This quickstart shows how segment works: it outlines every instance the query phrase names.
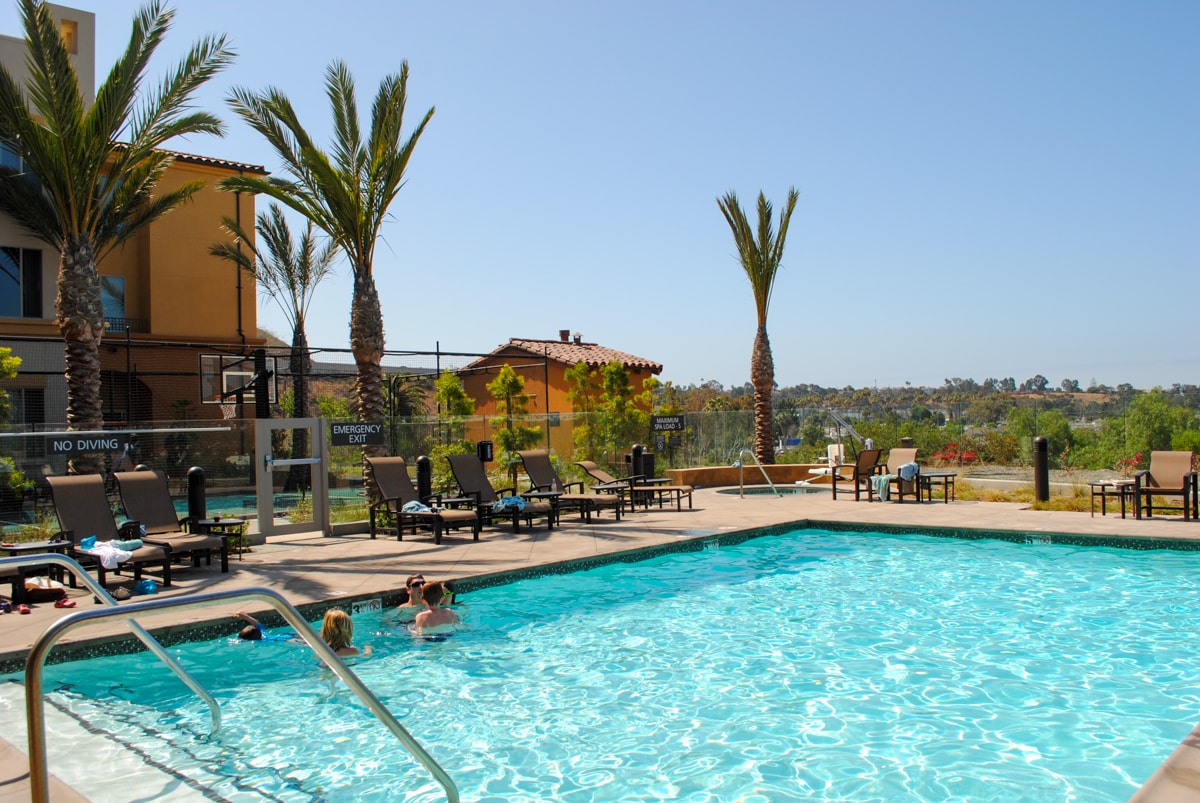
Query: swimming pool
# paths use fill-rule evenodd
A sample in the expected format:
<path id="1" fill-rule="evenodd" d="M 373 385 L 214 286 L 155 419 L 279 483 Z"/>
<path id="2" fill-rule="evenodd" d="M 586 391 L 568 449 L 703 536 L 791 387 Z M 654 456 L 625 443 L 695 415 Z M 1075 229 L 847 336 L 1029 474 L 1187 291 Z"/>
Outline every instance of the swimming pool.
<path id="1" fill-rule="evenodd" d="M 379 654 L 354 668 L 455 779 L 465 800 L 489 801 L 1126 800 L 1188 733 L 1200 710 L 1192 629 L 1200 603 L 1195 554 L 805 530 L 719 548 L 499 586 L 469 594 L 465 630 L 444 643 L 412 642 L 387 612 L 357 618 L 358 642 L 372 642 Z M 441 791 L 365 710 L 297 645 L 219 641 L 175 647 L 175 653 L 222 701 L 226 723 L 217 738 L 207 739 L 208 715 L 165 669 L 138 655 L 47 667 L 51 700 L 186 777 L 201 779 L 213 800 L 443 800 Z M 50 764 L 61 778 L 90 769 L 85 759 L 78 769 Z"/>

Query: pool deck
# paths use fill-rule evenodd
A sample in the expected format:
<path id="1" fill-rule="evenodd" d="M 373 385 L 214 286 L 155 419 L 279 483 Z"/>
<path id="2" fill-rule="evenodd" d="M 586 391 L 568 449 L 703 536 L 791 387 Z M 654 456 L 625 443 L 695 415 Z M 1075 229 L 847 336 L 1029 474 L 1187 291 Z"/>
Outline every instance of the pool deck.
<path id="1" fill-rule="evenodd" d="M 276 537 L 238 560 L 231 556 L 230 572 L 222 575 L 217 566 L 173 569 L 173 587 L 160 590 L 159 597 L 173 597 L 200 592 L 271 588 L 298 607 L 390 596 L 402 588 L 406 576 L 418 572 L 431 579 L 475 578 L 600 557 L 605 555 L 794 522 L 1009 531 L 1036 536 L 1054 534 L 1085 535 L 1114 540 L 1157 539 L 1200 542 L 1200 524 L 1172 516 L 1143 520 L 1072 512 L 1032 511 L 1025 504 L 964 501 L 923 503 L 855 502 L 850 498 L 832 499 L 829 493 L 738 497 L 707 488 L 695 491 L 694 509 L 654 508 L 626 514 L 617 523 L 609 511 L 588 525 L 569 515 L 551 532 L 541 525 L 514 535 L 509 527 L 486 527 L 477 543 L 453 531 L 437 546 L 426 536 L 370 539 L 367 533 L 328 537 L 315 533 Z M 48 603 L 36 605 L 30 615 L 0 615 L 0 664 L 22 659 L 35 639 L 54 621 L 73 612 Z M 177 611 L 141 619 L 147 628 L 166 637 L 208 623 L 233 634 L 239 628 L 231 614 L 240 608 L 253 611 L 262 605 L 225 604 L 215 607 Z M 0 803 L 29 799 L 24 743 L 9 746 L 0 739 Z M 1200 801 L 1200 790 L 1178 783 L 1167 773 L 1161 790 L 1138 800 Z M 115 621 L 90 627 L 79 635 L 88 640 L 111 640 L 129 635 L 126 625 Z M 78 610 L 95 608 L 87 589 L 70 590 Z M 53 799 L 72 799 L 66 790 Z M 1198 788 L 1200 780 L 1183 770 Z"/>

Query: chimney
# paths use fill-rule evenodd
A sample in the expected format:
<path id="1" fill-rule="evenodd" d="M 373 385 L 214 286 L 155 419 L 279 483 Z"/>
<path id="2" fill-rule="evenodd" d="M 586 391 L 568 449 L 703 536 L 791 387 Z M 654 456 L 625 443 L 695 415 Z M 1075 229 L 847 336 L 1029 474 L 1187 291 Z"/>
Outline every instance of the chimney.
<path id="1" fill-rule="evenodd" d="M 565 343 L 569 341 L 570 330 L 566 329 L 560 329 L 559 332 L 560 340 Z"/>
<path id="2" fill-rule="evenodd" d="M 579 345 L 581 342 L 582 334 L 576 331 L 573 335 L 573 340 L 574 344 Z"/>

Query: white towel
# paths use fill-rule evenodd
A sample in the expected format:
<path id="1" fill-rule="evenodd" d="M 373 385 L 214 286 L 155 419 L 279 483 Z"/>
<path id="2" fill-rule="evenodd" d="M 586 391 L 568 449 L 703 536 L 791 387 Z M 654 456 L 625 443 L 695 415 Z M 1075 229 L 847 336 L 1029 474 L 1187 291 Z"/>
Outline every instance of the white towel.
<path id="1" fill-rule="evenodd" d="M 86 552 L 97 558 L 105 569 L 114 569 L 118 567 L 119 563 L 130 560 L 133 556 L 131 552 L 123 550 L 117 547 L 115 541 L 98 541 L 92 549 Z"/>

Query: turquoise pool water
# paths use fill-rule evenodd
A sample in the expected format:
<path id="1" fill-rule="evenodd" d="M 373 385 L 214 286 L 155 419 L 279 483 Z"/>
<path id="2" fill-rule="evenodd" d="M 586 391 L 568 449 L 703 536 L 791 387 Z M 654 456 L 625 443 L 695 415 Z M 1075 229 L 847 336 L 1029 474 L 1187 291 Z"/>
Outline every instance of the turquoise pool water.
<path id="1" fill-rule="evenodd" d="M 725 547 L 525 581 L 470 594 L 463 609 L 467 628 L 441 644 L 412 641 L 390 611 L 357 617 L 358 643 L 372 642 L 378 656 L 357 662 L 355 669 L 452 776 L 466 801 L 982 801 L 1125 801 L 1200 719 L 1200 664 L 1192 635 L 1200 604 L 1200 557 L 1193 553 L 1151 552 L 806 530 Z M 216 799 L 443 801 L 435 783 L 301 645 L 230 642 L 224 639 L 173 650 L 222 701 L 226 726 L 210 740 L 206 710 L 150 658 L 129 656 L 47 667 L 51 700 L 187 777 L 202 778 Z"/>

